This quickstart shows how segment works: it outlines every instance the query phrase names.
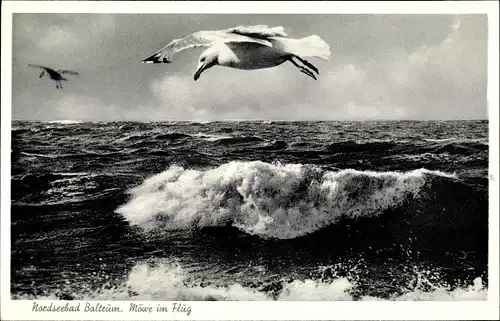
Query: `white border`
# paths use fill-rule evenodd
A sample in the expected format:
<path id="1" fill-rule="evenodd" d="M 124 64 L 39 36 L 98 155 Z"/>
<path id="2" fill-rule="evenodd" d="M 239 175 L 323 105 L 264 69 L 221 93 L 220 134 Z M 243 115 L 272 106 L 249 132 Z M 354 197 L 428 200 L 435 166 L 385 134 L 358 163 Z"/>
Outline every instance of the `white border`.
<path id="1" fill-rule="evenodd" d="M 498 253 L 499 237 L 499 204 L 498 200 L 499 190 L 499 95 L 499 18 L 497 1 L 420 1 L 376 2 L 372 1 L 326 2 L 279 2 L 197 2 L 88 1 L 2 1 L 2 28 L 1 81 L 2 85 L 1 106 L 1 238 L 1 318 L 8 320 L 32 319 L 43 320 L 63 319 L 68 320 L 138 320 L 181 319 L 183 315 L 153 313 L 149 314 L 109 313 L 31 313 L 32 301 L 10 301 L 10 158 L 11 128 L 12 16 L 13 12 L 50 13 L 241 13 L 271 13 L 372 14 L 465 14 L 469 13 L 488 14 L 489 35 L 488 62 L 488 95 L 490 163 L 489 240 L 489 286 L 488 301 L 470 302 L 248 302 L 189 302 L 193 312 L 183 319 L 208 320 L 223 320 L 234 319 L 245 320 L 268 319 L 278 320 L 325 319 L 389 319 L 393 320 L 412 319 L 499 319 L 499 285 L 498 281 L 499 269 Z M 127 310 L 129 302 L 114 302 Z"/>

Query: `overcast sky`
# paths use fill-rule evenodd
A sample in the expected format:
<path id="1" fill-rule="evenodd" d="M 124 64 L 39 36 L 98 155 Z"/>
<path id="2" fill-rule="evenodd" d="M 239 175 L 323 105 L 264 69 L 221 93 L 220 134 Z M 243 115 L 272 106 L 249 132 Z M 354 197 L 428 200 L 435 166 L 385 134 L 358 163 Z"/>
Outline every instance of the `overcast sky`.
<path id="1" fill-rule="evenodd" d="M 188 120 L 263 119 L 308 120 L 434 119 L 487 119 L 487 15 L 210 15 L 188 14 L 184 15 L 108 14 L 14 14 L 13 27 L 12 119 L 46 120 L 63 119 L 86 120 Z M 207 71 L 195 83 L 193 76 L 202 47 L 175 54 L 172 64 L 147 65 L 139 62 L 176 38 L 180 38 L 198 30 L 217 30 L 235 26 L 258 24 L 284 27 L 289 36 L 299 38 L 315 33 L 331 45 L 332 56 L 329 61 L 307 58 L 321 70 L 317 82 L 299 72 L 290 62 L 269 70 L 245 71 L 216 66 Z M 56 90 L 54 82 L 47 78 L 39 79 L 39 70 L 28 67 L 28 63 L 78 71 L 82 75 L 63 82 L 64 90 Z"/>

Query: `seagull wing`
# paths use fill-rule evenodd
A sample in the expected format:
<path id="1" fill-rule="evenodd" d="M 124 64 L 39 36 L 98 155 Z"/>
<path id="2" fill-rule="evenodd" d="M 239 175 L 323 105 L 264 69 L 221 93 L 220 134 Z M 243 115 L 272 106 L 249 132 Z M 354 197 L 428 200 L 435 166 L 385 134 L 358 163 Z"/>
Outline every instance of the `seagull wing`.
<path id="1" fill-rule="evenodd" d="M 253 42 L 268 46 L 272 46 L 269 41 L 262 39 L 254 38 L 241 34 L 236 33 L 226 30 L 220 30 L 218 31 L 198 31 L 184 38 L 176 39 L 172 41 L 164 47 L 142 61 L 144 63 L 170 63 L 174 54 L 183 50 L 198 47 L 209 47 L 218 42 Z"/>
<path id="2" fill-rule="evenodd" d="M 28 66 L 38 68 L 39 68 L 49 71 L 47 70 L 51 70 L 53 69 L 44 66 L 33 64 L 28 64 Z"/>
<path id="3" fill-rule="evenodd" d="M 272 27 L 272 28 L 266 25 L 256 25 L 254 26 L 240 26 L 223 30 L 228 33 L 236 34 L 246 36 L 253 38 L 262 39 L 267 39 L 270 37 L 285 37 L 289 36 L 285 32 L 283 26 Z"/>
<path id="4" fill-rule="evenodd" d="M 68 70 L 58 70 L 59 73 L 64 74 L 74 75 L 78 76 L 79 74 L 79 73 L 74 71 Z"/>

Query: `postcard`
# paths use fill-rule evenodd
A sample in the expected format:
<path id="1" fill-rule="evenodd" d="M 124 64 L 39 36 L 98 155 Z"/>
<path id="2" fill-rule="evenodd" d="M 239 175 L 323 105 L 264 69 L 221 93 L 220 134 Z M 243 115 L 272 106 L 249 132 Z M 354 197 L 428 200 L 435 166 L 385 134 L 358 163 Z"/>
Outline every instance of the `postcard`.
<path id="1" fill-rule="evenodd" d="M 498 2 L 483 1 L 397 2 L 197 2 L 4 1 L 2 7 L 2 216 L 2 320 L 175 320 L 498 319 L 498 52 Z"/>

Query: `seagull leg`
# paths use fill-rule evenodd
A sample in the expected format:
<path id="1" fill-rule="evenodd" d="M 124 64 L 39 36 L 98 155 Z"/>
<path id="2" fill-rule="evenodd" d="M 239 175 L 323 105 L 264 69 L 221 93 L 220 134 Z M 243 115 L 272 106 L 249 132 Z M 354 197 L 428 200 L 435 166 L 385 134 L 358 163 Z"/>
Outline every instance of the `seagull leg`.
<path id="1" fill-rule="evenodd" d="M 319 71 L 313 64 L 302 58 L 298 56 L 293 56 L 296 58 L 306 66 L 313 70 L 314 71 L 319 75 Z"/>
<path id="2" fill-rule="evenodd" d="M 298 67 L 301 72 L 309 76 L 315 80 L 317 80 L 317 79 L 313 72 L 312 72 L 306 68 L 305 68 L 301 66 Z"/>
<path id="3" fill-rule="evenodd" d="M 289 60 L 295 66 L 303 73 L 316 80 L 317 80 L 316 76 L 311 71 L 304 67 L 296 63 L 293 59 L 293 57 L 290 57 Z"/>
<path id="4" fill-rule="evenodd" d="M 303 67 L 300 70 L 300 71 L 309 76 L 315 80 L 317 80 L 316 76 L 309 70 Z"/>

